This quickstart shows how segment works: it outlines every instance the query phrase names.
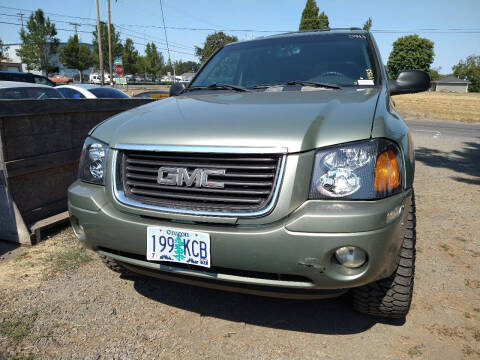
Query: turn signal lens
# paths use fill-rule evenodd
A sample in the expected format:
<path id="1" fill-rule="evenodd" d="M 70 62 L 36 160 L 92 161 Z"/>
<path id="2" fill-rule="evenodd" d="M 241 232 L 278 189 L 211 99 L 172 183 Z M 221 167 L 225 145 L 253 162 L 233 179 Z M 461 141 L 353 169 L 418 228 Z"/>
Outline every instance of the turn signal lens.
<path id="1" fill-rule="evenodd" d="M 396 155 L 393 150 L 387 150 L 379 155 L 377 159 L 375 170 L 375 178 L 374 185 L 375 191 L 380 192 L 389 192 L 401 185 L 400 177 L 400 173 Z"/>

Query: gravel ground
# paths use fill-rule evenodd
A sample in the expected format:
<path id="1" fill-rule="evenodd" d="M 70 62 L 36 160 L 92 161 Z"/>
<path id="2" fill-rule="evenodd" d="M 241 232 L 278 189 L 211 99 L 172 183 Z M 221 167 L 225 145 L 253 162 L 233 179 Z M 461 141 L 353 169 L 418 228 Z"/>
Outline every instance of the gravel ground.
<path id="1" fill-rule="evenodd" d="M 412 309 L 405 322 L 385 321 L 354 313 L 347 297 L 321 301 L 292 301 L 228 293 L 144 278 L 124 278 L 104 267 L 95 254 L 81 250 L 76 246 L 70 229 L 63 230 L 35 247 L 6 251 L 0 260 L 0 352 L 8 359 L 148 359 L 195 358 L 330 359 L 478 359 L 480 354 L 480 224 L 478 217 L 480 198 L 480 138 L 458 137 L 419 132 L 413 135 L 417 148 L 416 190 L 418 223 L 416 284 Z"/>

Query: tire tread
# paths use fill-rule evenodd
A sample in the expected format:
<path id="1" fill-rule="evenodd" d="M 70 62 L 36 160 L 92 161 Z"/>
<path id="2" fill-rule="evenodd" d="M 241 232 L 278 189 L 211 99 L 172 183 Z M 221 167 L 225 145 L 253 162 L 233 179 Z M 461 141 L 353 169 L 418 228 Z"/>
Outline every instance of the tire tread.
<path id="1" fill-rule="evenodd" d="M 415 267 L 416 219 L 416 209 L 414 192 L 412 192 L 411 204 L 407 218 L 406 228 L 404 238 L 397 262 L 397 268 L 391 276 L 352 290 L 354 308 L 360 312 L 375 316 L 391 318 L 404 318 L 410 309 L 413 291 Z"/>

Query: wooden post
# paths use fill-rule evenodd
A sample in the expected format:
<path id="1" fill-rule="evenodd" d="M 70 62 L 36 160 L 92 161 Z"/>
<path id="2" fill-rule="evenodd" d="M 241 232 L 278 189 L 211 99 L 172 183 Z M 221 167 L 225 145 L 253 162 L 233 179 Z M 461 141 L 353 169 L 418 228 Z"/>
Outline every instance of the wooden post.
<path id="1" fill-rule="evenodd" d="M 113 74 L 112 57 L 112 53 L 111 34 L 111 17 L 110 4 L 110 0 L 107 0 L 108 12 L 108 39 L 109 57 L 110 77 L 110 85 L 112 86 L 114 85 L 113 78 Z"/>
<path id="2" fill-rule="evenodd" d="M 102 87 L 104 84 L 104 74 L 103 57 L 102 48 L 101 33 L 100 18 L 99 9 L 99 5 L 98 0 L 96 0 L 96 4 L 97 22 L 97 37 L 99 56 L 99 63 L 100 69 L 101 83 Z"/>

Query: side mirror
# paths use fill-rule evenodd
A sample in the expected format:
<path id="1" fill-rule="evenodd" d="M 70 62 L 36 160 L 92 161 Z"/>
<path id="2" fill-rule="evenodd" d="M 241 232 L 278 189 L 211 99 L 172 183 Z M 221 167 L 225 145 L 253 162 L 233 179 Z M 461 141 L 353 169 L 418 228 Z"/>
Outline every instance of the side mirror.
<path id="1" fill-rule="evenodd" d="M 169 91 L 169 96 L 177 96 L 185 89 L 185 85 L 182 83 L 176 82 L 171 85 Z"/>
<path id="2" fill-rule="evenodd" d="M 430 88 L 430 77 L 428 73 L 424 71 L 418 70 L 406 70 L 404 71 L 400 71 L 398 75 L 396 80 L 389 80 L 388 85 L 389 91 L 391 95 L 405 94 L 410 93 L 415 93 L 425 91 Z"/>

